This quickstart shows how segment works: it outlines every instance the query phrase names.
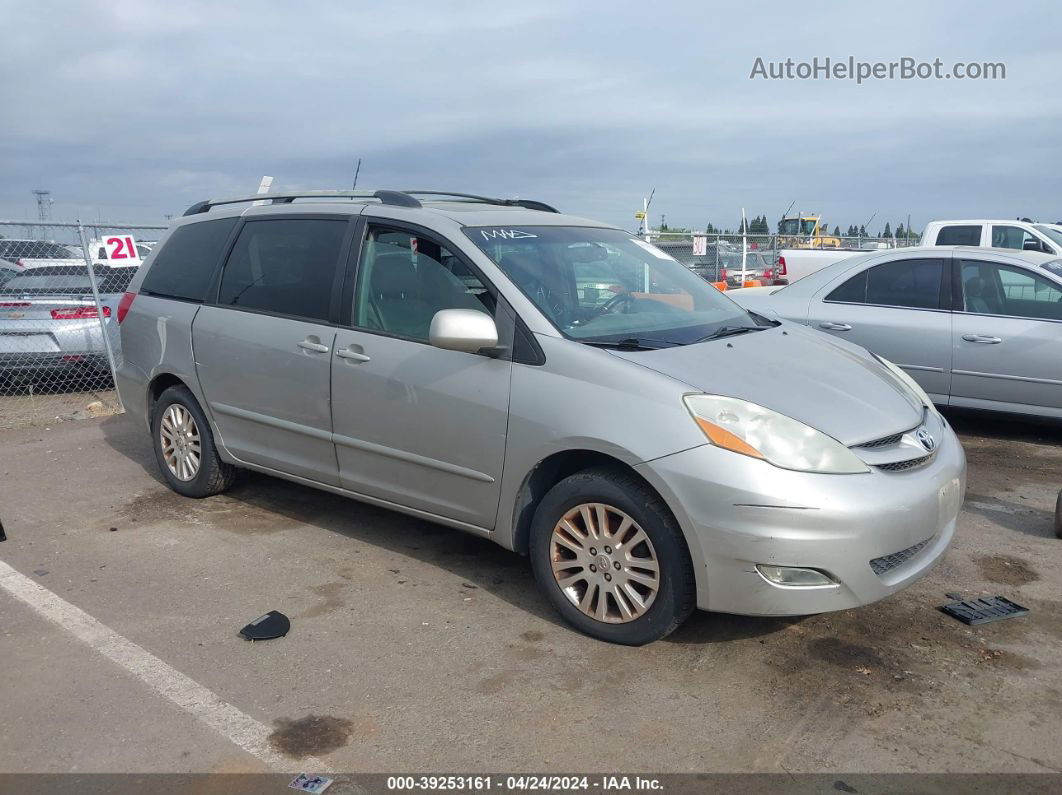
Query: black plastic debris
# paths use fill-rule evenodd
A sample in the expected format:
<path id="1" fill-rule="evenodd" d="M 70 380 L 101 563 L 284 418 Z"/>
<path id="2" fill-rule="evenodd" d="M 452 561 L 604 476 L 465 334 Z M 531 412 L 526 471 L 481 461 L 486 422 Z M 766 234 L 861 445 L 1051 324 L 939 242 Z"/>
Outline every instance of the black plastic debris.
<path id="1" fill-rule="evenodd" d="M 289 783 L 288 787 L 305 792 L 316 793 L 321 793 L 333 783 L 333 779 L 326 777 L 301 773 Z"/>
<path id="2" fill-rule="evenodd" d="M 945 613 L 968 625 L 978 625 L 1029 614 L 1029 609 L 1019 605 L 1001 596 L 994 596 L 954 602 L 939 608 Z"/>
<path id="3" fill-rule="evenodd" d="M 3 525 L 2 521 L 0 521 L 0 542 L 7 540 L 7 537 Z"/>
<path id="4" fill-rule="evenodd" d="M 286 635 L 290 628 L 290 621 L 287 616 L 277 611 L 271 611 L 256 619 L 241 629 L 238 633 L 246 639 L 252 641 L 273 639 Z"/>

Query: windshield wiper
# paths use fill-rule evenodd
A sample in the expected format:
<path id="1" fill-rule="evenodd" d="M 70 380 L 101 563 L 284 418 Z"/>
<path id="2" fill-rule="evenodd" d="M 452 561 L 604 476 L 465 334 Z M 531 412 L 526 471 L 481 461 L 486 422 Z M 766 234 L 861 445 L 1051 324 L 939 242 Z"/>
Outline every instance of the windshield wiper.
<path id="1" fill-rule="evenodd" d="M 623 350 L 657 350 L 666 347 L 672 347 L 682 344 L 665 340 L 632 337 L 616 341 L 582 340 L 577 341 L 590 346 Z"/>
<path id="2" fill-rule="evenodd" d="M 694 341 L 696 343 L 752 332 L 763 331 L 768 326 L 723 326 L 711 334 Z"/>

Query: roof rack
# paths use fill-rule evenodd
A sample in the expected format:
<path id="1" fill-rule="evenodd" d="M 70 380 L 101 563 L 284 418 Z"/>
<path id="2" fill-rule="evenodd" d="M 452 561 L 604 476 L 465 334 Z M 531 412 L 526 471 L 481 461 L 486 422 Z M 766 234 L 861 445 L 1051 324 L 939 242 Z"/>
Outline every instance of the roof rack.
<path id="1" fill-rule="evenodd" d="M 400 193 L 412 196 L 416 195 L 427 196 L 452 197 L 474 203 L 484 203 L 505 206 L 510 206 L 555 213 L 560 213 L 557 209 L 543 202 L 529 199 L 506 199 L 494 198 L 471 194 L 447 191 L 425 190 L 405 190 Z"/>
<path id="2" fill-rule="evenodd" d="M 468 202 L 485 203 L 503 206 L 512 206 L 554 213 L 559 211 L 543 202 L 521 199 L 500 199 L 455 192 L 422 190 L 410 191 L 380 190 L 371 191 L 341 190 L 318 190 L 313 191 L 279 192 L 224 199 L 200 201 L 190 206 L 182 215 L 187 216 L 208 212 L 212 207 L 232 204 L 268 201 L 272 204 L 289 204 L 300 198 L 329 198 L 376 199 L 387 205 L 417 208 L 423 205 L 414 195 L 448 197 Z"/>

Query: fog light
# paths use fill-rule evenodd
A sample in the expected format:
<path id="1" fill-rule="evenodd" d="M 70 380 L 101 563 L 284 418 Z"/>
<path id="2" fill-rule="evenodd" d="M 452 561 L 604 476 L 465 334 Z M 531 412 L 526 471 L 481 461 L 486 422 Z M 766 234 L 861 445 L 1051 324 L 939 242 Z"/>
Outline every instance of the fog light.
<path id="1" fill-rule="evenodd" d="M 786 586 L 827 586 L 836 584 L 828 575 L 816 569 L 757 564 L 756 568 L 761 575 L 771 583 Z"/>

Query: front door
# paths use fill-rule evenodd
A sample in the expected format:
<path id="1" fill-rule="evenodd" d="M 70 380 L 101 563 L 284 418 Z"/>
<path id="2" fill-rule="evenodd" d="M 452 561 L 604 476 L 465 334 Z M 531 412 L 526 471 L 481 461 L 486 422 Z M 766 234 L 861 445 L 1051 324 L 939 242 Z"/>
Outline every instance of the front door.
<path id="1" fill-rule="evenodd" d="M 330 368 L 336 328 L 330 320 L 342 248 L 350 225 L 346 219 L 286 218 L 247 221 L 243 226 L 222 272 L 217 304 L 200 308 L 193 323 L 193 345 L 198 376 L 211 414 L 225 447 L 240 460 L 331 485 L 338 485 L 338 469 L 331 435 Z"/>
<path id="2" fill-rule="evenodd" d="M 507 431 L 511 360 L 440 349 L 427 342 L 431 319 L 437 311 L 450 308 L 473 308 L 496 317 L 497 301 L 486 283 L 469 263 L 439 239 L 420 230 L 369 223 L 362 248 L 350 327 L 338 329 L 332 361 L 333 423 L 341 486 L 356 492 L 481 527 L 492 529 L 497 510 Z"/>
<path id="3" fill-rule="evenodd" d="M 956 312 L 953 335 L 954 359 L 953 395 L 958 405 L 1006 410 L 1006 406 L 990 404 L 1011 404 L 1016 411 L 1023 406 L 1043 407 L 1055 414 L 1062 414 L 1062 288 L 1046 278 L 1025 269 L 994 262 L 965 259 L 958 261 L 964 311 Z"/>

